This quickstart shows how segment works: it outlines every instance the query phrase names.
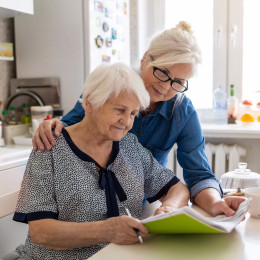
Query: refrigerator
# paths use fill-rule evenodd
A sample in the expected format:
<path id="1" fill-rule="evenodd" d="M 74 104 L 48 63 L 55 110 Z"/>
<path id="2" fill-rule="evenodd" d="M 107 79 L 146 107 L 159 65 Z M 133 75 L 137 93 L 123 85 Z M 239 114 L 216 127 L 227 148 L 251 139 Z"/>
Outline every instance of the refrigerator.
<path id="1" fill-rule="evenodd" d="M 82 92 L 84 82 L 89 73 L 95 69 L 99 64 L 106 63 L 122 62 L 130 66 L 130 29 L 129 0 L 49 0 L 34 0 L 34 15 L 29 15 L 19 16 L 15 18 L 15 54 L 17 78 L 59 77 L 61 93 L 61 104 L 65 114 L 73 107 Z"/>

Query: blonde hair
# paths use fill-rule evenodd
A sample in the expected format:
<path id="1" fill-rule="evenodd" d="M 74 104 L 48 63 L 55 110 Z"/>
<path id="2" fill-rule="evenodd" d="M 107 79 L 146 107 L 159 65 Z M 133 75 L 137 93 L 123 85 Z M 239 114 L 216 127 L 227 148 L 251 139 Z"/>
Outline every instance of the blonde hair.
<path id="1" fill-rule="evenodd" d="M 175 64 L 182 63 L 188 63 L 192 65 L 192 74 L 190 77 L 194 76 L 197 72 L 197 67 L 201 62 L 201 51 L 197 43 L 197 41 L 191 29 L 191 26 L 186 22 L 182 21 L 177 24 L 175 28 L 168 29 L 160 33 L 151 40 L 148 50 L 148 54 L 146 58 L 147 59 L 151 57 L 154 58 L 148 64 L 148 66 L 169 67 Z"/>
<path id="2" fill-rule="evenodd" d="M 150 98 L 149 94 L 146 90 L 143 82 L 140 76 L 136 72 L 126 65 L 122 63 L 116 63 L 112 64 L 103 64 L 97 67 L 88 77 L 84 85 L 83 92 L 82 105 L 85 110 L 85 102 L 87 97 L 88 102 L 92 105 L 93 109 L 97 109 L 103 106 L 107 100 L 113 97 L 117 97 L 121 92 L 125 92 L 130 95 L 135 94 L 140 102 L 141 109 L 145 109 L 149 106 L 150 102 Z"/>

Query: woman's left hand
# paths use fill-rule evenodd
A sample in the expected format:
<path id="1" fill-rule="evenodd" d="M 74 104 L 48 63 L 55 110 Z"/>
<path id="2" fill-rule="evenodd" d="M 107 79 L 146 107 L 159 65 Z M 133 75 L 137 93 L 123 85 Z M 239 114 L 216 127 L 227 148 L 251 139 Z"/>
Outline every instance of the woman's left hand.
<path id="1" fill-rule="evenodd" d="M 245 198 L 237 196 L 232 196 L 222 199 L 219 193 L 216 189 L 211 188 L 207 188 L 198 193 L 194 199 L 194 201 L 199 207 L 203 209 L 209 213 L 213 216 L 218 216 L 216 215 L 224 214 L 228 216 L 233 216 L 241 203 L 246 200 Z"/>
<path id="2" fill-rule="evenodd" d="M 224 214 L 228 216 L 233 216 L 236 212 L 242 202 L 246 200 L 246 198 L 237 196 L 230 196 L 215 202 L 214 204 L 213 202 L 211 214 L 214 216 L 222 214 Z"/>

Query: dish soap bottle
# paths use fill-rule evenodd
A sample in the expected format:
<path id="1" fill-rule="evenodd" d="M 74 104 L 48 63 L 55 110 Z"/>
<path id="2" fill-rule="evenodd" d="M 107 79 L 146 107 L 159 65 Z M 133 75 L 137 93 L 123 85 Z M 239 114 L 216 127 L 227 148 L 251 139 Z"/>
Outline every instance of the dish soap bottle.
<path id="1" fill-rule="evenodd" d="M 236 124 L 236 122 L 238 115 L 238 101 L 236 97 L 235 96 L 234 89 L 234 85 L 231 85 L 230 88 L 230 95 L 227 100 L 227 104 L 228 120 L 228 124 Z"/>
<path id="2" fill-rule="evenodd" d="M 31 119 L 30 110 L 28 103 L 24 103 L 22 107 L 23 108 L 23 112 L 21 118 L 21 120 L 22 124 L 29 124 L 31 123 Z"/>

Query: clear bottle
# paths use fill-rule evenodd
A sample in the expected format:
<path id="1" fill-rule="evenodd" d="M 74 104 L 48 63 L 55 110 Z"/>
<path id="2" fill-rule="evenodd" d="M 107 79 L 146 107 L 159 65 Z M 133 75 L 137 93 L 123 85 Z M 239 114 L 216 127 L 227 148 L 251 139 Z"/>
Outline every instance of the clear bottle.
<path id="1" fill-rule="evenodd" d="M 214 123 L 217 124 L 226 124 L 227 122 L 227 100 L 226 93 L 223 87 L 221 86 L 220 86 L 214 90 L 213 95 L 213 115 Z"/>
<path id="2" fill-rule="evenodd" d="M 30 109 L 28 103 L 24 103 L 22 107 L 23 109 L 23 114 L 22 112 L 21 120 L 22 124 L 30 124 L 31 122 L 31 118 Z"/>
<path id="3" fill-rule="evenodd" d="M 16 115 L 15 108 L 14 106 L 10 106 L 9 108 L 8 115 L 8 121 L 7 123 L 11 125 L 13 125 L 17 124 Z"/>
<path id="4" fill-rule="evenodd" d="M 7 110 L 3 110 L 2 113 L 2 121 L 3 125 L 6 125 L 8 122 L 8 111 Z"/>
<path id="5" fill-rule="evenodd" d="M 230 88 L 230 95 L 227 100 L 227 106 L 228 124 L 236 124 L 236 122 L 238 115 L 238 100 L 235 96 L 234 85 L 231 85 Z"/>
<path id="6" fill-rule="evenodd" d="M 4 146 L 5 144 L 4 138 L 2 137 L 3 135 L 3 124 L 0 118 L 0 147 Z"/>

